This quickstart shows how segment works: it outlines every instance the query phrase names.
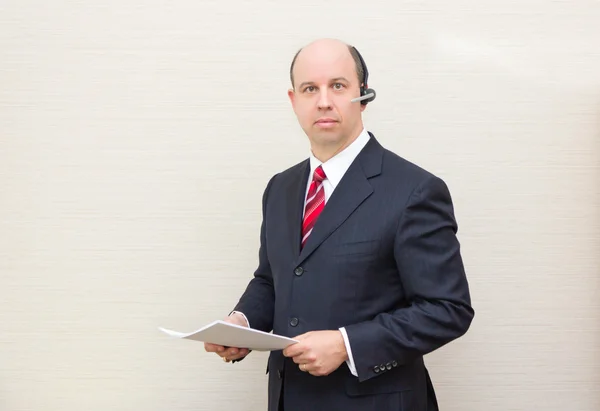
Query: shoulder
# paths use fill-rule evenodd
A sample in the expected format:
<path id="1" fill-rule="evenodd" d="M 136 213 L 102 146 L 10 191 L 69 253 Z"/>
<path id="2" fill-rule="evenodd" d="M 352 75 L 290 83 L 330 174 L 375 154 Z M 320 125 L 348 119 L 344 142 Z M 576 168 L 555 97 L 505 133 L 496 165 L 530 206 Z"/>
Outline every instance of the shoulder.
<path id="1" fill-rule="evenodd" d="M 309 160 L 307 158 L 291 166 L 284 170 L 279 172 L 272 177 L 277 178 L 281 180 L 287 180 L 295 178 L 303 173 L 306 169 L 309 164 Z"/>
<path id="2" fill-rule="evenodd" d="M 291 183 L 297 181 L 298 178 L 302 177 L 307 170 L 308 165 L 310 160 L 306 159 L 302 161 L 274 174 L 270 178 L 268 182 L 267 187 L 271 187 L 273 185 L 286 185 Z"/>
<path id="3" fill-rule="evenodd" d="M 448 221 L 455 227 L 456 223 L 453 201 L 448 185 L 442 178 L 431 171 L 408 160 L 389 150 L 384 148 L 380 188 L 390 200 L 400 205 L 405 218 L 407 214 L 405 210 L 411 210 L 412 215 L 424 221 L 425 217 L 434 215 L 441 216 Z"/>
<path id="4" fill-rule="evenodd" d="M 388 149 L 383 148 L 382 163 L 382 175 L 385 185 L 390 186 L 401 187 L 403 191 L 418 192 L 422 190 L 426 187 L 447 190 L 446 182 L 439 176 L 432 171 L 425 168 L 411 161 Z"/>
<path id="5" fill-rule="evenodd" d="M 421 166 L 396 153 L 384 148 L 383 151 L 383 171 L 404 175 L 407 178 L 418 180 L 428 179 L 434 176 L 433 172 L 424 168 Z"/>
<path id="6" fill-rule="evenodd" d="M 278 191 L 287 187 L 291 184 L 297 183 L 308 169 L 309 161 L 310 160 L 306 159 L 300 162 L 272 175 L 267 182 L 264 192 L 264 198 L 268 197 L 268 193 L 274 191 Z"/>

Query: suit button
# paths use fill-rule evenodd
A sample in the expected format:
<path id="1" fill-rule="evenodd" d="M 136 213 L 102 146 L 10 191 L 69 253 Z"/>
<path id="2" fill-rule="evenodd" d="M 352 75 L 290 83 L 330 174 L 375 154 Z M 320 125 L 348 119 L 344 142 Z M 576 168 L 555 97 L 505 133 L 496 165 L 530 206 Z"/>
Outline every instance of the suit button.
<path id="1" fill-rule="evenodd" d="M 304 273 L 304 269 L 301 267 L 297 267 L 294 271 L 294 272 L 296 276 L 300 276 Z"/>
<path id="2" fill-rule="evenodd" d="M 386 365 L 386 369 L 389 370 L 393 369 L 392 368 L 392 364 L 391 363 L 387 363 Z"/>
<path id="3" fill-rule="evenodd" d="M 377 373 L 381 372 L 380 371 L 380 370 L 379 366 L 375 366 L 374 368 L 374 372 Z"/>
<path id="4" fill-rule="evenodd" d="M 279 379 L 282 379 L 282 372 L 281 370 L 277 370 L 277 374 Z"/>
<path id="5" fill-rule="evenodd" d="M 393 361 L 392 364 L 393 367 L 397 367 L 397 365 L 398 365 L 396 361 Z"/>
<path id="6" fill-rule="evenodd" d="M 293 327 L 296 327 L 297 326 L 299 322 L 298 318 L 295 317 L 291 319 L 289 324 Z"/>

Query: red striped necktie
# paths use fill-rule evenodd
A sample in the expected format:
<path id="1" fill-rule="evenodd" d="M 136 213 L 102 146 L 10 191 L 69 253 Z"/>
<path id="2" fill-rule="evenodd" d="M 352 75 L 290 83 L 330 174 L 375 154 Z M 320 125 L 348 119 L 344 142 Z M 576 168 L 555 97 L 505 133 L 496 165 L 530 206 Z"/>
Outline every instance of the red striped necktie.
<path id="1" fill-rule="evenodd" d="M 303 248 L 311 232 L 318 217 L 325 205 L 325 199 L 324 188 L 322 183 L 326 176 L 321 166 L 318 166 L 314 172 L 312 181 L 307 194 L 304 218 L 302 229 L 302 246 Z"/>

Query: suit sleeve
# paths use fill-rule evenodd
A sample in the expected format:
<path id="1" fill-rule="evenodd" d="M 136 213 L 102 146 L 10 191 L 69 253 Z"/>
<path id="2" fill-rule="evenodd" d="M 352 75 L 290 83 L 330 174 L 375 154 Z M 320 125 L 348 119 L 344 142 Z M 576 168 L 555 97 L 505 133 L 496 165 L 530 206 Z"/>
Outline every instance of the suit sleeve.
<path id="1" fill-rule="evenodd" d="M 460 246 L 456 236 L 457 228 L 450 194 L 444 182 L 433 175 L 414 190 L 402 215 L 395 234 L 394 255 L 397 267 L 408 301 L 407 306 L 393 311 L 379 314 L 373 320 L 351 325 L 346 328 L 360 382 L 383 374 L 388 365 L 399 366 L 433 351 L 466 333 L 475 314 L 471 306 L 470 293 L 460 252 Z"/>
<path id="2" fill-rule="evenodd" d="M 271 331 L 273 326 L 274 310 L 274 289 L 271 268 L 268 260 L 267 251 L 266 231 L 267 219 L 267 207 L 269 191 L 276 176 L 274 176 L 269 182 L 263 194 L 262 203 L 262 220 L 260 232 L 260 244 L 258 256 L 259 260 L 258 266 L 246 289 L 235 306 L 233 310 L 242 313 L 246 316 L 248 322 L 255 329 L 267 332 Z"/>

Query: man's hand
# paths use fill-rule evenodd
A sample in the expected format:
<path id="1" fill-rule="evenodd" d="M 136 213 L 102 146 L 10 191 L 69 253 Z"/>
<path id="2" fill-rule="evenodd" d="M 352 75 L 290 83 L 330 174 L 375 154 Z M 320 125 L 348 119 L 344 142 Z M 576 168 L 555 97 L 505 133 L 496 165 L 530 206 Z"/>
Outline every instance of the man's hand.
<path id="1" fill-rule="evenodd" d="M 295 363 L 299 364 L 300 370 L 307 372 L 315 376 L 324 376 L 328 375 L 337 369 L 348 357 L 343 337 L 340 331 L 312 331 L 293 338 L 299 341 L 283 350 L 283 355 L 287 357 L 291 357 Z"/>
<path id="2" fill-rule="evenodd" d="M 249 350 L 245 348 L 231 347 L 225 347 L 218 345 L 206 343 L 204 345 L 206 352 L 215 352 L 218 356 L 222 357 L 225 362 L 229 362 L 235 360 L 245 357 L 249 352 Z M 243 316 L 238 313 L 234 313 L 223 320 L 223 321 L 237 325 L 247 327 L 248 325 L 246 321 Z"/>

